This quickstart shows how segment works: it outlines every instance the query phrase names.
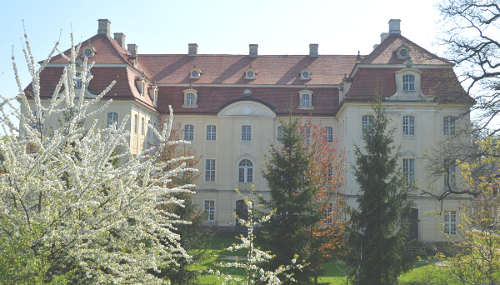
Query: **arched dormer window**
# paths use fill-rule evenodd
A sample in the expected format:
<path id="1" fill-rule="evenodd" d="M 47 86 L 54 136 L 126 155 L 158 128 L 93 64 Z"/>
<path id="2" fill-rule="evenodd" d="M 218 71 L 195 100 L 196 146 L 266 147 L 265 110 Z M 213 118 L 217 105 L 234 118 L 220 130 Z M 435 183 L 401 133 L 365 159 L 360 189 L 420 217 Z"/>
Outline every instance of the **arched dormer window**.
<path id="1" fill-rule="evenodd" d="M 245 71 L 245 75 L 244 79 L 252 80 L 256 79 L 256 75 L 257 73 L 252 67 L 250 63 L 249 69 L 248 67 Z"/>
<path id="2" fill-rule="evenodd" d="M 202 74 L 201 70 L 194 65 L 194 67 L 189 70 L 189 79 L 199 79 L 201 78 L 201 74 Z"/>
<path id="3" fill-rule="evenodd" d="M 243 159 L 239 164 L 238 169 L 239 182 L 242 183 L 252 183 L 253 181 L 253 165 L 251 161 L 247 159 Z"/>
<path id="4" fill-rule="evenodd" d="M 309 80 L 313 77 L 311 77 L 312 74 L 310 70 L 306 67 L 304 67 L 301 71 L 300 75 L 300 79 L 303 80 Z"/>
<path id="5" fill-rule="evenodd" d="M 309 90 L 306 89 L 299 92 L 299 109 L 314 109 L 312 102 L 313 98 L 313 92 Z"/>
<path id="6" fill-rule="evenodd" d="M 184 103 L 182 107 L 185 108 L 196 108 L 198 107 L 197 102 L 197 96 L 198 98 L 197 90 L 191 88 L 183 91 L 184 95 Z"/>

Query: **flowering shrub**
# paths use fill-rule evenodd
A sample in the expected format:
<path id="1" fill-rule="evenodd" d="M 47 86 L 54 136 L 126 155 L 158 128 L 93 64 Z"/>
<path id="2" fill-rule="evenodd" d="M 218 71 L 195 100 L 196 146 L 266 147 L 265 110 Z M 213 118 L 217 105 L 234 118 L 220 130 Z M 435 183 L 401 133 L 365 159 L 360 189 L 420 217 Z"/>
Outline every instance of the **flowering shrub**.
<path id="1" fill-rule="evenodd" d="M 189 159 L 183 156 L 166 161 L 157 160 L 155 149 L 148 149 L 135 157 L 129 150 L 129 133 L 126 129 L 127 115 L 122 121 L 104 128 L 96 118 L 113 100 L 107 100 L 101 107 L 97 107 L 105 95 L 113 86 L 114 82 L 100 94 L 90 99 L 85 96 L 87 83 L 92 79 L 91 67 L 86 58 L 81 66 L 81 88 L 75 88 L 77 81 L 77 67 L 75 63 L 80 47 L 73 44 L 68 56 L 60 53 L 68 62 L 51 99 L 40 98 L 40 75 L 57 49 L 57 44 L 48 59 L 36 66 L 26 34 L 25 56 L 32 77 L 31 92 L 24 92 L 18 75 L 14 57 L 14 68 L 20 93 L 16 99 L 21 102 L 21 108 L 12 113 L 20 121 L 20 128 L 16 127 L 5 112 L 1 120 L 6 136 L 0 143 L 0 246 L 0 267 L 6 265 L 0 272 L 0 284 L 24 283 L 41 278 L 44 282 L 50 282 L 63 276 L 73 284 L 154 284 L 169 283 L 149 273 L 165 266 L 176 266 L 175 262 L 180 256 L 189 260 L 189 256 L 179 244 L 179 236 L 173 232 L 177 224 L 184 223 L 174 214 L 167 211 L 169 204 L 182 205 L 184 201 L 174 198 L 173 193 L 188 192 L 191 185 L 167 187 L 172 178 L 185 171 L 194 171 L 183 164 L 164 172 L 168 163 Z M 161 133 L 149 126 L 159 139 L 159 148 L 176 143 L 168 140 L 173 120 L 171 116 Z M 30 267 L 34 270 L 26 273 L 25 262 L 7 262 L 13 250 L 30 258 L 28 264 L 43 264 Z M 49 133 L 44 127 L 51 116 L 64 118 Z M 23 271 L 27 277 L 23 280 L 12 280 L 11 272 Z M 5 103 L 14 108 L 11 100 L 2 97 Z"/>

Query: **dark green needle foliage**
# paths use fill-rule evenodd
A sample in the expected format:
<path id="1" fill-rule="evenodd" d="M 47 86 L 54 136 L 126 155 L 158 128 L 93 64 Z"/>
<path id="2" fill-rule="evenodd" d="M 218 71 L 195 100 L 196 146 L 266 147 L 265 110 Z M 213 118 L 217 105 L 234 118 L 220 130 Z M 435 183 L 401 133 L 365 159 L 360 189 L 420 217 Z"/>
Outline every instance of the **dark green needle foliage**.
<path id="1" fill-rule="evenodd" d="M 356 162 L 354 169 L 356 180 L 360 187 L 360 196 L 357 200 L 359 208 L 350 210 L 351 225 L 348 231 L 348 263 L 350 270 L 350 277 L 353 284 L 369 285 L 374 284 L 398 284 L 397 279 L 399 275 L 411 269 L 416 258 L 412 255 L 405 254 L 405 250 L 411 246 L 408 240 L 408 226 L 405 218 L 410 212 L 412 203 L 408 196 L 409 190 L 397 164 L 400 158 L 398 147 L 394 146 L 394 129 L 387 130 L 389 119 L 381 102 L 373 105 L 374 113 L 370 118 L 370 123 L 363 131 L 364 150 L 357 146 L 355 150 Z"/>

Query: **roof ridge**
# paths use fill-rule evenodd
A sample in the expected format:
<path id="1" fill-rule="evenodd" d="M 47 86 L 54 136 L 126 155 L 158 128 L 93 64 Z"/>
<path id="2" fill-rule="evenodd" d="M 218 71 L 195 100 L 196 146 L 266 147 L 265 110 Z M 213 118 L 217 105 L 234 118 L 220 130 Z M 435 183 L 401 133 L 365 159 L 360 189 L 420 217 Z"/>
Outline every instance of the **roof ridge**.
<path id="1" fill-rule="evenodd" d="M 256 58 L 263 57 L 285 57 L 296 56 L 298 57 L 303 56 L 310 56 L 307 54 L 286 54 L 282 55 L 260 55 Z M 249 56 L 246 54 L 198 54 L 197 57 L 204 56 Z M 187 54 L 138 54 L 138 56 L 187 56 Z M 331 54 L 320 54 L 319 57 L 327 56 L 329 57 L 333 56 L 338 57 L 355 57 L 358 55 L 351 55 Z"/>

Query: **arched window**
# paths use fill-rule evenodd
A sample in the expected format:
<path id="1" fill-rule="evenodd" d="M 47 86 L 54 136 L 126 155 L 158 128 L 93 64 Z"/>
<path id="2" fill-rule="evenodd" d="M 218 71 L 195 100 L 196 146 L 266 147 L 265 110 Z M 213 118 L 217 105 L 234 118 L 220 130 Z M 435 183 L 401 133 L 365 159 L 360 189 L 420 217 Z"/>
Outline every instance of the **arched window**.
<path id="1" fill-rule="evenodd" d="M 239 182 L 247 183 L 252 182 L 253 182 L 253 165 L 251 161 L 247 159 L 243 159 L 239 164 Z"/>
<path id="2" fill-rule="evenodd" d="M 141 135 L 144 135 L 145 131 L 145 121 L 143 117 L 141 120 Z"/>
<path id="3" fill-rule="evenodd" d="M 415 91 L 415 77 L 416 76 L 407 74 L 403 76 L 403 91 Z"/>
<path id="4" fill-rule="evenodd" d="M 138 115 L 135 115 L 134 126 L 134 132 L 137 133 L 138 131 Z"/>
<path id="5" fill-rule="evenodd" d="M 150 138 L 151 136 L 151 131 L 149 126 L 151 123 L 149 119 L 148 121 L 148 125 L 146 126 L 147 128 L 147 137 Z"/>
<path id="6" fill-rule="evenodd" d="M 112 125 L 117 124 L 118 118 L 118 113 L 114 112 L 111 112 L 107 114 L 107 118 L 106 127 L 108 127 Z"/>
<path id="7" fill-rule="evenodd" d="M 188 141 L 192 141 L 194 138 L 194 126 L 190 124 L 186 124 L 188 125 L 185 125 L 184 136 L 184 140 Z"/>

